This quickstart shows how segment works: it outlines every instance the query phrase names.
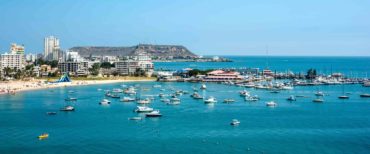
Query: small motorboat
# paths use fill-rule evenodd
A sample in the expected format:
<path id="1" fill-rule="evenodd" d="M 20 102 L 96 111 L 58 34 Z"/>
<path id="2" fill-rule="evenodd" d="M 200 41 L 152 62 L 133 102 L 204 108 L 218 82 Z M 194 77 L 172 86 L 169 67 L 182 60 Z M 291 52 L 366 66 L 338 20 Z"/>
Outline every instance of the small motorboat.
<path id="1" fill-rule="evenodd" d="M 71 97 L 69 97 L 64 100 L 66 101 L 77 101 L 77 98 Z"/>
<path id="2" fill-rule="evenodd" d="M 144 115 L 147 117 L 161 117 L 162 115 L 159 110 L 155 110 L 157 111 L 153 111 Z"/>
<path id="3" fill-rule="evenodd" d="M 259 97 L 257 96 L 247 96 L 246 98 L 245 96 L 245 101 L 258 101 L 259 99 Z"/>
<path id="4" fill-rule="evenodd" d="M 208 104 L 212 104 L 217 102 L 217 100 L 213 97 L 212 96 L 208 97 L 205 101 L 204 99 L 204 103 Z"/>
<path id="5" fill-rule="evenodd" d="M 277 103 L 273 101 L 268 101 L 270 102 L 266 102 L 266 106 L 271 107 L 276 107 L 277 105 Z"/>
<path id="6" fill-rule="evenodd" d="M 112 92 L 117 93 L 122 93 L 124 91 L 122 89 L 116 88 L 112 90 Z"/>
<path id="7" fill-rule="evenodd" d="M 163 86 L 159 85 L 153 85 L 153 88 L 161 88 Z"/>
<path id="8" fill-rule="evenodd" d="M 40 135 L 39 134 L 38 139 L 43 140 L 41 139 L 45 139 L 49 137 L 49 134 L 48 133 L 44 133 Z"/>
<path id="9" fill-rule="evenodd" d="M 190 96 L 193 97 L 195 99 L 203 99 L 203 97 L 199 94 L 196 92 L 195 92 Z"/>
<path id="10" fill-rule="evenodd" d="M 296 99 L 294 95 L 290 95 L 287 99 L 289 101 L 296 101 Z"/>
<path id="11" fill-rule="evenodd" d="M 324 96 L 324 93 L 320 91 L 318 91 L 314 94 L 317 96 Z"/>
<path id="12" fill-rule="evenodd" d="M 225 103 L 231 103 L 235 102 L 235 100 L 230 98 L 228 99 L 224 99 L 223 103 L 224 102 Z"/>
<path id="13" fill-rule="evenodd" d="M 233 119 L 230 124 L 236 126 L 234 125 L 239 125 L 240 123 L 240 121 L 236 119 Z"/>
<path id="14" fill-rule="evenodd" d="M 47 115 L 56 115 L 58 113 L 56 112 L 46 112 Z"/>
<path id="15" fill-rule="evenodd" d="M 131 117 L 127 119 L 129 120 L 133 120 L 137 121 L 138 120 L 142 120 L 144 118 L 140 117 Z"/>
<path id="16" fill-rule="evenodd" d="M 316 98 L 318 99 L 314 99 L 313 102 L 317 103 L 321 103 L 325 101 L 324 100 L 320 98 Z"/>
<path id="17" fill-rule="evenodd" d="M 73 106 L 68 106 L 70 105 L 66 106 L 65 107 L 60 109 L 60 111 L 74 111 L 75 110 Z"/>
<path id="18" fill-rule="evenodd" d="M 135 98 L 128 97 L 124 97 L 119 101 L 126 102 L 131 102 L 135 101 Z"/>
<path id="19" fill-rule="evenodd" d="M 248 91 L 244 90 L 239 92 L 240 94 L 240 96 L 247 97 L 251 96 L 250 95 Z"/>
<path id="20" fill-rule="evenodd" d="M 164 98 L 160 100 L 165 103 L 171 102 L 170 101 L 170 99 Z"/>
<path id="21" fill-rule="evenodd" d="M 120 96 L 116 94 L 111 94 L 110 97 L 113 98 L 120 98 Z"/>
<path id="22" fill-rule="evenodd" d="M 109 105 L 111 102 L 109 100 L 105 99 L 104 99 L 98 103 L 101 105 Z"/>
<path id="23" fill-rule="evenodd" d="M 151 112 L 155 109 L 149 107 L 143 106 L 137 106 L 137 108 L 133 111 L 138 112 Z"/>
<path id="24" fill-rule="evenodd" d="M 150 103 L 150 99 L 148 98 L 140 100 L 136 103 L 139 104 L 149 104 Z"/>
<path id="25" fill-rule="evenodd" d="M 160 92 L 159 97 L 163 98 L 165 95 L 166 94 L 161 93 Z"/>
<path id="26" fill-rule="evenodd" d="M 273 90 L 269 93 L 280 93 L 280 91 L 275 89 L 276 90 Z"/>
<path id="27" fill-rule="evenodd" d="M 200 88 L 200 89 L 204 90 L 207 89 L 206 85 L 204 84 L 202 84 Z"/>
<path id="28" fill-rule="evenodd" d="M 349 96 L 343 95 L 341 96 L 337 97 L 340 99 L 349 99 Z"/>
<path id="29" fill-rule="evenodd" d="M 182 101 L 178 98 L 171 98 L 170 102 L 167 102 L 167 104 L 172 105 L 179 105 L 181 102 Z"/>
<path id="30" fill-rule="evenodd" d="M 69 90 L 68 93 L 75 93 L 75 91 L 71 90 Z"/>
<path id="31" fill-rule="evenodd" d="M 366 94 L 361 94 L 360 97 L 370 97 L 370 94 L 364 93 Z"/>

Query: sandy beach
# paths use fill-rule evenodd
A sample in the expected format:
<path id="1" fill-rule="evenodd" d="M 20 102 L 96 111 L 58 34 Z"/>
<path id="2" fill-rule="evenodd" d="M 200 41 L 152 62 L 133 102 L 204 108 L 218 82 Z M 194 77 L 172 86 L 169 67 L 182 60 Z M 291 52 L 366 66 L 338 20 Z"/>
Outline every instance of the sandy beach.
<path id="1" fill-rule="evenodd" d="M 61 87 L 78 86 L 88 85 L 99 84 L 105 84 L 121 82 L 127 82 L 148 81 L 155 81 L 155 79 L 151 78 L 120 78 L 116 79 L 106 79 L 90 80 L 92 79 L 86 80 L 73 80 L 72 82 L 56 83 L 49 82 L 45 79 L 37 79 L 30 81 L 10 81 L 0 82 L 0 95 L 3 94 L 13 94 L 19 92 L 33 90 L 35 90 L 53 88 Z"/>

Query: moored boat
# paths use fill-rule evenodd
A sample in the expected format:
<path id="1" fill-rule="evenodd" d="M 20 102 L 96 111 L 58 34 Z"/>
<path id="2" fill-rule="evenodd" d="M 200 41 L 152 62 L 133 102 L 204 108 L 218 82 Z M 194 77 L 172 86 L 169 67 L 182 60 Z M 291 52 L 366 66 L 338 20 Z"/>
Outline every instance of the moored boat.
<path id="1" fill-rule="evenodd" d="M 230 98 L 226 99 L 225 98 L 223 102 L 226 103 L 231 103 L 235 102 L 235 100 Z"/>
<path id="2" fill-rule="evenodd" d="M 70 105 L 66 106 L 60 109 L 60 111 L 74 111 L 75 110 L 73 106 L 68 106 Z"/>
<path id="3" fill-rule="evenodd" d="M 144 115 L 147 117 L 161 117 L 162 115 L 159 110 L 154 110 L 156 111 L 153 111 Z"/>
<path id="4" fill-rule="evenodd" d="M 138 112 L 151 112 L 155 109 L 145 106 L 137 106 L 137 108 L 133 111 Z"/>
<path id="5" fill-rule="evenodd" d="M 240 121 L 236 119 L 233 119 L 230 124 L 233 125 L 239 125 L 240 123 Z"/>
<path id="6" fill-rule="evenodd" d="M 136 100 L 135 98 L 128 97 L 124 97 L 119 101 L 126 102 L 132 102 Z"/>
<path id="7" fill-rule="evenodd" d="M 208 97 L 205 101 L 204 99 L 204 103 L 208 104 L 212 104 L 217 102 L 217 100 L 213 97 L 212 96 Z"/>
<path id="8" fill-rule="evenodd" d="M 277 103 L 273 101 L 268 101 L 270 102 L 266 102 L 266 106 L 271 107 L 276 107 L 277 105 Z"/>
<path id="9" fill-rule="evenodd" d="M 100 101 L 99 104 L 102 105 L 108 105 L 112 102 L 108 101 L 110 100 L 104 99 Z"/>
<path id="10" fill-rule="evenodd" d="M 370 97 L 370 94 L 364 93 L 366 94 L 361 94 L 360 97 Z"/>
<path id="11" fill-rule="evenodd" d="M 287 99 L 289 101 L 296 101 L 296 99 L 294 95 L 290 95 Z"/>
<path id="12" fill-rule="evenodd" d="M 48 133 L 44 133 L 38 136 L 38 137 L 40 140 L 45 139 L 49 137 L 49 134 Z"/>

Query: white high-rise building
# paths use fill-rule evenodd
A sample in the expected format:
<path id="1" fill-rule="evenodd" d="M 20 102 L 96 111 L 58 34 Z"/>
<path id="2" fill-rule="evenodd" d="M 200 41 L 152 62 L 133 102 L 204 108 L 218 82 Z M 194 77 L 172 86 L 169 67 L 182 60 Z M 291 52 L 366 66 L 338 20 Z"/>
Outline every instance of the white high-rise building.
<path id="1" fill-rule="evenodd" d="M 3 69 L 8 67 L 9 68 L 17 70 L 20 70 L 24 68 L 24 59 L 23 54 L 6 53 L 0 55 L 0 60 L 1 64 L 0 65 L 1 71 L 3 71 Z"/>
<path id="2" fill-rule="evenodd" d="M 49 36 L 44 39 L 44 59 L 47 60 L 59 60 L 59 49 L 60 51 L 59 39 L 53 36 Z"/>

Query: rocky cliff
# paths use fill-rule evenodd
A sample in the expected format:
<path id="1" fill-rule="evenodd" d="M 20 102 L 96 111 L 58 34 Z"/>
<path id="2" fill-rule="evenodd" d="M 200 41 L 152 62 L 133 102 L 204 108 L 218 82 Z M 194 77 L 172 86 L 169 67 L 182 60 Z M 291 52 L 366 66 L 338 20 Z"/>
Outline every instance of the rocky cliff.
<path id="1" fill-rule="evenodd" d="M 161 58 L 177 58 L 186 59 L 199 57 L 193 53 L 186 48 L 186 47 L 178 45 L 157 45 L 142 44 L 138 45 L 129 47 L 99 47 L 95 46 L 83 47 L 74 47 L 70 49 L 70 50 L 78 52 L 82 57 L 99 56 L 134 56 L 139 54 L 140 53 L 145 53 L 154 57 Z"/>

